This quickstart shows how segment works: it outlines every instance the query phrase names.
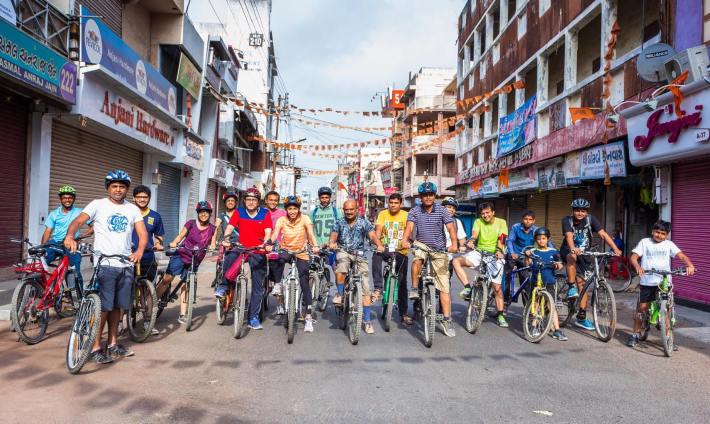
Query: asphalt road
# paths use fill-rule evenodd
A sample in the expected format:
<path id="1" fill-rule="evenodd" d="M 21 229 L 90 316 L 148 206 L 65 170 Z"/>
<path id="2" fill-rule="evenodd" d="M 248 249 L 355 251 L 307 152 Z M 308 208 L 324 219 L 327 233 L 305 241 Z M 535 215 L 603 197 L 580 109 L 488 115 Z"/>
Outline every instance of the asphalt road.
<path id="1" fill-rule="evenodd" d="M 476 335 L 467 334 L 462 326 L 463 304 L 455 304 L 456 338 L 448 338 L 438 331 L 432 349 L 423 346 L 421 326 L 397 327 L 387 334 L 377 322 L 375 335 L 362 335 L 359 345 L 351 346 L 346 335 L 331 322 L 332 310 L 318 320 L 314 334 L 297 333 L 293 346 L 287 344 L 284 327 L 270 315 L 263 331 L 253 331 L 242 341 L 231 338 L 231 325 L 217 326 L 211 289 L 204 284 L 199 288 L 195 330 L 187 333 L 176 323 L 177 305 L 172 305 L 157 322 L 160 335 L 132 347 L 137 355 L 103 366 L 88 364 L 79 376 L 68 375 L 63 362 L 70 319 L 51 323 L 47 339 L 35 346 L 23 345 L 6 326 L 0 332 L 0 422 L 144 423 L 323 422 L 526 422 L 538 423 L 658 422 L 707 423 L 710 412 L 710 346 L 691 339 L 679 338 L 681 349 L 670 359 L 664 357 L 655 330 L 646 346 L 633 350 L 624 346 L 631 314 L 622 308 L 616 338 L 604 344 L 585 331 L 567 330 L 570 340 L 564 343 L 548 338 L 536 345 L 523 340 L 516 306 L 508 329 L 501 329 L 488 319 Z M 200 281 L 210 281 L 210 272 L 203 272 Z"/>

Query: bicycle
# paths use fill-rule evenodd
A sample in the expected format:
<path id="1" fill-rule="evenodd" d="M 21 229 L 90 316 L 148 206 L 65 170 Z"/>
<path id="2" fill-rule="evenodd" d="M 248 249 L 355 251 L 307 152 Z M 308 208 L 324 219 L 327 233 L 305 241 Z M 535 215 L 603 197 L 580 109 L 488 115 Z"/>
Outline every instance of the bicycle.
<path id="1" fill-rule="evenodd" d="M 384 329 L 386 332 L 390 332 L 393 311 L 397 304 L 399 292 L 399 282 L 396 264 L 396 252 L 385 249 L 385 262 L 383 272 L 384 276 L 383 299 L 383 307 L 382 316 Z"/>
<path id="2" fill-rule="evenodd" d="M 283 288 L 284 302 L 284 306 L 286 310 L 286 319 L 284 323 L 287 333 L 287 340 L 288 344 L 292 344 L 295 336 L 297 322 L 296 316 L 301 315 L 302 299 L 302 295 L 296 263 L 297 259 L 296 255 L 300 254 L 308 250 L 304 249 L 294 252 L 282 249 L 279 250 L 280 253 L 285 253 L 290 255 L 290 268 L 289 273 L 283 276 L 281 283 Z"/>
<path id="3" fill-rule="evenodd" d="M 73 273 L 79 272 L 69 265 L 69 258 L 64 247 L 51 244 L 46 244 L 37 246 L 33 245 L 27 240 L 11 239 L 15 243 L 27 244 L 29 257 L 25 264 L 17 264 L 13 270 L 20 276 L 21 281 L 15 289 L 12 296 L 10 313 L 12 327 L 17 333 L 20 339 L 27 344 L 35 344 L 40 342 L 44 336 L 48 326 L 50 309 L 54 309 L 59 318 L 65 318 L 73 315 L 77 305 L 82 296 L 81 288 L 76 285 L 74 276 L 74 284 L 70 284 Z M 45 258 L 49 249 L 60 251 L 63 255 L 53 272 L 49 273 L 49 265 Z M 81 244 L 80 248 L 84 249 L 86 245 Z"/>
<path id="4" fill-rule="evenodd" d="M 362 325 L 363 316 L 362 287 L 362 277 L 358 270 L 358 262 L 364 259 L 365 251 L 349 251 L 341 247 L 339 250 L 348 254 L 354 256 L 345 279 L 344 292 L 342 298 L 342 303 L 335 308 L 339 318 L 340 329 L 347 330 L 348 338 L 352 345 L 357 345 L 359 341 L 359 337 Z"/>
<path id="5" fill-rule="evenodd" d="M 415 316 L 421 315 L 423 320 L 424 332 L 424 345 L 429 348 L 433 345 L 433 340 L 436 322 L 442 319 L 436 312 L 436 306 L 438 303 L 435 286 L 436 276 L 434 271 L 430 254 L 434 251 L 423 249 L 413 245 L 412 250 L 419 250 L 426 253 L 426 258 L 420 272 L 418 291 L 420 299 L 414 303 Z M 442 251 L 440 253 L 446 253 Z"/>
<path id="6" fill-rule="evenodd" d="M 211 283 L 210 287 L 213 288 L 217 286 L 223 279 L 224 275 L 223 263 L 225 250 L 223 246 L 220 245 L 218 249 L 218 257 L 216 262 L 215 277 Z"/>
<path id="7" fill-rule="evenodd" d="M 218 325 L 223 325 L 229 312 L 233 310 L 234 316 L 234 322 L 233 337 L 238 339 L 246 336 L 246 323 L 248 320 L 248 312 L 251 293 L 251 285 L 247 276 L 245 265 L 246 265 L 249 257 L 254 251 L 262 249 L 259 247 L 247 248 L 241 245 L 234 245 L 234 248 L 240 250 L 236 261 L 239 271 L 234 281 L 229 281 L 229 286 L 228 291 L 225 297 L 216 299 L 216 313 Z"/>
<path id="8" fill-rule="evenodd" d="M 554 314 L 553 309 L 556 303 L 552 294 L 548 292 L 542 278 L 542 269 L 549 266 L 544 265 L 538 256 L 532 254 L 533 265 L 529 268 L 538 270 L 537 275 L 536 282 L 530 293 L 524 309 L 522 322 L 523 332 L 526 340 L 533 343 L 538 343 L 549 333 L 553 323 Z M 531 278 L 529 276 L 525 283 L 526 286 Z M 523 284 L 519 290 L 523 290 Z"/>
<path id="9" fill-rule="evenodd" d="M 485 316 L 485 312 L 492 301 L 495 306 L 495 297 L 491 287 L 492 281 L 498 274 L 493 276 L 489 275 L 488 270 L 497 260 L 496 254 L 478 250 L 481 255 L 481 262 L 478 267 L 476 280 L 474 281 L 470 296 L 466 314 L 465 325 L 466 330 L 471 334 L 475 334 L 480 327 Z M 503 271 L 499 268 L 498 273 Z"/>
<path id="10" fill-rule="evenodd" d="M 576 300 L 567 300 L 568 310 L 568 314 L 564 322 L 560 321 L 560 325 L 565 327 L 570 325 L 575 313 L 579 308 L 582 300 L 587 292 L 591 292 L 591 302 L 593 309 L 594 324 L 596 333 L 599 339 L 604 342 L 608 342 L 613 336 L 615 332 L 616 322 L 616 314 L 615 299 L 613 291 L 611 287 L 604 277 L 602 273 L 603 268 L 607 259 L 615 256 L 615 254 L 610 252 L 605 252 L 583 251 L 577 256 L 590 257 L 593 261 L 593 269 L 585 274 L 582 278 L 585 284 Z M 600 319 L 606 315 L 606 324 L 600 324 Z"/>
<path id="11" fill-rule="evenodd" d="M 145 341 L 151 334 L 157 319 L 157 296 L 154 282 L 145 277 L 140 275 L 140 264 L 136 264 L 136 270 L 135 277 L 132 283 L 131 292 L 131 299 L 128 310 L 126 311 L 127 323 L 127 327 L 131 340 L 139 343 Z"/>
<path id="12" fill-rule="evenodd" d="M 190 331 L 192 327 L 192 322 L 193 306 L 196 302 L 196 292 L 197 274 L 195 256 L 200 253 L 209 251 L 209 247 L 203 248 L 194 247 L 190 249 L 180 246 L 165 251 L 166 257 L 174 256 L 181 249 L 189 253 L 191 258 L 191 263 L 189 268 L 181 274 L 180 280 L 171 292 L 170 284 L 157 303 L 158 309 L 156 313 L 156 317 L 160 316 L 167 304 L 173 302 L 178 299 L 178 292 L 185 286 L 186 297 L 187 309 L 185 316 L 185 331 Z M 163 283 L 164 271 L 160 271 L 158 274 L 156 287 Z"/>
<path id="13" fill-rule="evenodd" d="M 663 349 L 666 357 L 671 357 L 675 347 L 673 331 L 676 321 L 674 303 L 673 285 L 670 276 L 675 275 L 687 275 L 687 271 L 683 268 L 670 271 L 664 271 L 653 269 L 643 271 L 647 274 L 653 274 L 663 277 L 658 285 L 658 289 L 656 293 L 656 298 L 651 304 L 649 308 L 642 316 L 642 324 L 639 340 L 646 341 L 651 325 L 655 325 L 658 330 L 660 330 Z"/>
<path id="14" fill-rule="evenodd" d="M 90 252 L 99 256 L 90 279 L 83 289 L 83 295 L 75 316 L 70 333 L 66 353 L 66 365 L 69 373 L 76 374 L 82 369 L 88 358 L 101 329 L 101 301 L 98 294 L 99 288 L 98 276 L 104 260 L 116 259 L 122 263 L 133 265 L 129 257 L 122 255 L 104 255 L 99 252 Z"/>
<path id="15" fill-rule="evenodd" d="M 312 291 L 313 307 L 314 311 L 324 312 L 327 307 L 328 300 L 330 296 L 330 288 L 332 285 L 330 277 L 330 271 L 326 265 L 326 261 L 331 252 L 327 250 L 321 249 L 318 254 L 312 255 L 310 264 L 309 285 Z"/>

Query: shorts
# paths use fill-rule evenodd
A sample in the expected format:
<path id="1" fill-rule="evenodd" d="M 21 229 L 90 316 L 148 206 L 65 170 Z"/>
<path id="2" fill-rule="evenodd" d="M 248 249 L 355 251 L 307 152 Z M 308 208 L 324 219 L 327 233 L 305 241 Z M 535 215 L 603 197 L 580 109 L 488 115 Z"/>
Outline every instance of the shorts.
<path id="1" fill-rule="evenodd" d="M 656 300 L 656 296 L 658 291 L 658 286 L 650 286 L 640 285 L 639 290 L 639 303 L 648 303 Z"/>
<path id="2" fill-rule="evenodd" d="M 450 293 L 449 272 L 448 268 L 449 262 L 448 253 L 431 251 L 427 246 L 420 242 L 415 241 L 413 245 L 419 248 L 413 251 L 414 260 L 425 261 L 428 255 L 431 259 L 432 266 L 436 277 L 435 280 L 435 285 L 436 289 L 443 293 Z"/>
<path id="3" fill-rule="evenodd" d="M 577 255 L 576 266 L 576 275 L 578 279 L 582 279 L 586 280 L 589 275 L 593 272 L 593 258 L 585 256 Z M 561 256 L 566 264 L 566 256 L 570 253 L 569 249 L 565 248 L 560 251 Z"/>
<path id="4" fill-rule="evenodd" d="M 134 271 L 132 267 L 117 267 L 101 266 L 96 277 L 99 283 L 99 297 L 101 301 L 101 308 L 104 313 L 116 309 L 129 309 L 131 294 L 131 289 L 134 277 Z"/>
<path id="5" fill-rule="evenodd" d="M 490 279 L 492 283 L 500 285 L 502 282 L 503 274 L 503 270 L 505 266 L 505 259 L 497 258 L 493 261 L 489 262 L 486 271 L 486 276 Z M 480 266 L 482 261 L 482 253 L 476 250 L 465 253 L 464 258 L 476 268 Z"/>
<path id="6" fill-rule="evenodd" d="M 355 260 L 355 256 L 343 251 L 338 251 L 336 257 L 336 266 L 335 273 L 347 274 L 350 270 L 351 262 Z M 362 294 L 366 296 L 371 294 L 369 283 L 369 267 L 367 262 L 364 258 L 357 259 L 357 267 L 358 271 L 361 276 L 362 288 Z"/>
<path id="7" fill-rule="evenodd" d="M 185 279 L 190 267 L 190 263 L 184 263 L 179 255 L 171 256 L 166 270 L 166 274 L 174 276 L 180 276 L 181 279 Z"/>

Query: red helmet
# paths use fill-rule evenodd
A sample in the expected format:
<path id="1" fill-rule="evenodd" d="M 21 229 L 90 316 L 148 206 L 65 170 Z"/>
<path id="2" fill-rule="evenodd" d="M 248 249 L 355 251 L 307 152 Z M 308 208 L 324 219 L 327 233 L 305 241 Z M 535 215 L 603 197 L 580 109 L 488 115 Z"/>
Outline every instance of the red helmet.
<path id="1" fill-rule="evenodd" d="M 196 206 L 195 210 L 199 213 L 199 212 L 204 211 L 212 212 L 213 209 L 211 203 L 208 201 L 199 201 Z"/>
<path id="2" fill-rule="evenodd" d="M 238 200 L 238 196 L 235 192 L 231 191 L 228 191 L 222 195 L 222 200 L 225 201 L 230 198 L 233 198 L 235 201 Z"/>
<path id="3" fill-rule="evenodd" d="M 257 199 L 258 200 L 260 200 L 261 196 L 261 194 L 259 190 L 255 187 L 252 187 L 247 189 L 244 195 L 245 200 L 248 197 L 253 197 Z"/>

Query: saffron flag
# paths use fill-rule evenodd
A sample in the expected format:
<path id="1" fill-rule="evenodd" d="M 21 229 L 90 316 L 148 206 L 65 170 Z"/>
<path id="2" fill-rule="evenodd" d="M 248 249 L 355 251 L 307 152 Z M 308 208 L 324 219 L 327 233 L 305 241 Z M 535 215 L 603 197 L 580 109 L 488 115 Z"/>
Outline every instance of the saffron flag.
<path id="1" fill-rule="evenodd" d="M 569 111 L 571 115 L 571 119 L 573 124 L 580 120 L 587 119 L 595 119 L 595 116 L 591 109 L 587 107 L 569 107 Z"/>
<path id="2" fill-rule="evenodd" d="M 678 118 L 682 117 L 686 114 L 684 110 L 681 109 L 681 103 L 684 97 L 680 90 L 680 86 L 684 83 L 688 76 L 689 71 L 687 70 L 669 83 L 669 90 L 674 96 L 675 113 Z"/>

